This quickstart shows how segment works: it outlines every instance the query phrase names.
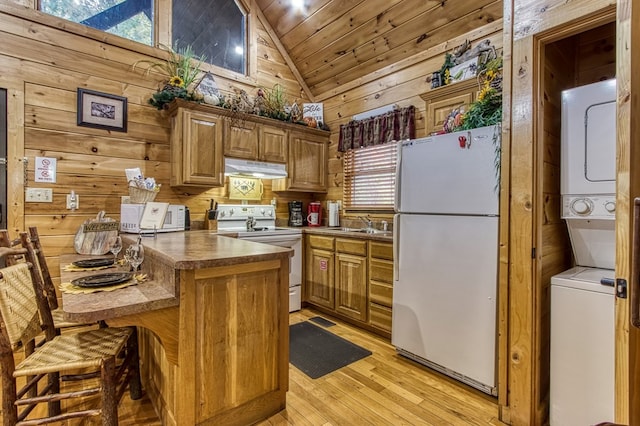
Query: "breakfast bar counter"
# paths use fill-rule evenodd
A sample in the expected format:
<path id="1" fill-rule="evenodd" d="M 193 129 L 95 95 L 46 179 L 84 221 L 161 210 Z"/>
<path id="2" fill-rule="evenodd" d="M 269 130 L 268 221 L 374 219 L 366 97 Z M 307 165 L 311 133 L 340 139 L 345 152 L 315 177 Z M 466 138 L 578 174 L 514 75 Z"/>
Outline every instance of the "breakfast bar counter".
<path id="1" fill-rule="evenodd" d="M 164 425 L 198 425 L 202 424 L 237 425 L 251 424 L 269 417 L 285 407 L 288 384 L 288 288 L 290 249 L 230 238 L 207 231 L 187 231 L 142 238 L 145 254 L 141 270 L 149 279 L 136 285 L 112 291 L 87 294 L 61 294 L 66 319 L 80 321 L 104 320 L 111 326 L 139 326 L 140 357 L 144 386 Z M 64 266 L 85 256 L 63 256 L 61 260 L 61 279 L 64 283 L 89 272 L 64 272 Z M 134 243 L 137 235 L 123 236 L 125 247 Z"/>

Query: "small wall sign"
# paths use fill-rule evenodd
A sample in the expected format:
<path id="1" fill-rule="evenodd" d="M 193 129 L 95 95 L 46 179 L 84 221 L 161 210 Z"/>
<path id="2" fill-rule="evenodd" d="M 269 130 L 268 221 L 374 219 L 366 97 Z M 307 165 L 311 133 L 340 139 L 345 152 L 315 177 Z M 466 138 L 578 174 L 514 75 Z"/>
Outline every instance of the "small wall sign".
<path id="1" fill-rule="evenodd" d="M 323 103 L 303 103 L 303 118 L 310 117 L 315 119 L 319 127 L 321 126 L 321 123 L 324 123 L 323 112 Z"/>
<path id="2" fill-rule="evenodd" d="M 36 157 L 35 162 L 35 181 L 38 182 L 56 183 L 56 171 L 57 159 L 49 157 Z"/>

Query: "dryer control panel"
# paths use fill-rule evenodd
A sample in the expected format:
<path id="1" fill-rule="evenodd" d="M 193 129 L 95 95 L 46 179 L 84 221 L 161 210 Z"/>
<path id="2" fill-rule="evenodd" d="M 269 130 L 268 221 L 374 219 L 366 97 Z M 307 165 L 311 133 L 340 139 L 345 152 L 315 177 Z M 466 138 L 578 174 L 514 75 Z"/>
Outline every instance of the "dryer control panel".
<path id="1" fill-rule="evenodd" d="M 616 200 L 614 195 L 595 195 L 591 196 L 577 195 L 573 196 L 567 195 L 563 196 L 562 219 L 577 218 L 600 219 L 607 219 L 614 220 L 615 216 Z"/>

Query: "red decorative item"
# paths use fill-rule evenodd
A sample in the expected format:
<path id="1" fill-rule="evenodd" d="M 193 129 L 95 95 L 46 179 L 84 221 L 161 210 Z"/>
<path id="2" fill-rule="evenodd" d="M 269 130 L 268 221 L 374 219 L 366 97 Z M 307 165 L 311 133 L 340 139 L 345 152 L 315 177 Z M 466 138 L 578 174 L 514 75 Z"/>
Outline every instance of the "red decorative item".
<path id="1" fill-rule="evenodd" d="M 459 138 L 458 139 L 460 148 L 466 148 L 467 146 L 467 138 L 464 136 L 459 136 Z"/>
<path id="2" fill-rule="evenodd" d="M 322 210 L 320 202 L 311 202 L 308 206 L 308 214 L 307 218 L 308 226 L 313 227 L 321 226 L 321 216 Z"/>

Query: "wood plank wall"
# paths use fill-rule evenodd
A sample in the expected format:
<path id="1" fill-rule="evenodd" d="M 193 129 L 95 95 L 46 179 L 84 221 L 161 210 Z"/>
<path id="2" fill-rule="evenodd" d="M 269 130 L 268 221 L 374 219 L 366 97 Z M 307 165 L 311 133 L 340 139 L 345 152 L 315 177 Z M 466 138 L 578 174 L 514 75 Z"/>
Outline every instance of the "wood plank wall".
<path id="1" fill-rule="evenodd" d="M 163 186 L 156 200 L 185 204 L 190 207 L 193 221 L 202 220 L 210 198 L 228 203 L 226 188 L 203 191 L 178 191 L 169 187 L 169 124 L 164 114 L 147 105 L 146 101 L 157 88 L 161 78 L 156 75 L 145 77 L 141 71 L 132 71 L 131 65 L 141 59 L 154 59 L 157 52 L 153 49 L 40 13 L 9 0 L 1 0 L 0 5 L 3 45 L 0 49 L 0 85 L 15 89 L 16 96 L 9 103 L 10 111 L 16 111 L 13 120 L 18 133 L 9 140 L 18 163 L 22 157 L 19 141 L 24 140 L 24 155 L 27 159 L 27 187 L 53 188 L 53 203 L 22 203 L 21 195 L 17 194 L 11 215 L 16 219 L 10 228 L 15 231 L 27 226 L 38 226 L 54 271 L 57 266 L 57 255 L 71 250 L 74 233 L 81 223 L 101 210 L 114 217 L 119 214 L 120 196 L 127 194 L 123 168 L 140 167 L 145 176 L 154 176 Z M 334 89 L 318 97 L 317 101 L 324 102 L 325 120 L 332 129 L 329 166 L 329 190 L 327 194 L 271 193 L 270 181 L 265 181 L 264 204 L 276 197 L 278 218 L 287 218 L 287 201 L 298 199 L 307 202 L 317 199 L 342 199 L 342 161 L 337 149 L 339 125 L 347 122 L 355 114 L 389 104 L 415 105 L 417 109 L 417 135 L 424 135 L 424 101 L 418 96 L 430 90 L 429 76 L 441 66 L 445 53 L 468 39 L 473 43 L 489 38 L 497 48 L 501 47 L 501 21 L 497 20 L 388 67 L 355 86 Z M 127 134 L 76 126 L 76 90 L 80 87 L 128 97 L 129 127 Z M 264 26 L 258 21 L 256 36 L 258 68 L 255 86 L 271 87 L 276 83 L 282 84 L 290 98 L 306 101 L 303 91 Z M 58 180 L 56 184 L 34 183 L 34 162 L 36 156 L 50 156 L 58 158 Z M 253 85 L 220 76 L 211 68 L 221 89 L 228 91 L 237 86 L 253 94 Z M 66 196 L 72 189 L 80 196 L 80 208 L 74 212 L 66 209 Z M 14 164 L 14 180 L 18 174 L 21 164 Z M 24 109 L 24 127 L 20 123 L 20 109 Z"/>
<path id="2" fill-rule="evenodd" d="M 388 66 L 378 72 L 372 74 L 367 78 L 335 87 L 315 97 L 317 102 L 323 102 L 325 122 L 331 127 L 331 143 L 329 151 L 328 178 L 328 191 L 324 200 L 341 200 L 343 187 L 342 156 L 337 149 L 339 137 L 339 125 L 349 123 L 353 115 L 375 109 L 387 105 L 395 104 L 401 107 L 412 105 L 416 107 L 416 137 L 426 136 L 425 125 L 425 101 L 419 96 L 431 90 L 430 75 L 435 71 L 439 70 L 444 60 L 444 55 L 468 39 L 474 47 L 480 41 L 487 39 L 498 49 L 502 49 L 502 19 L 487 23 L 463 35 L 425 50 L 410 58 Z M 371 215 L 378 219 L 389 219 L 392 215 Z"/>
<path id="3" fill-rule="evenodd" d="M 52 272 L 58 269 L 58 254 L 73 252 L 73 236 L 82 222 L 104 209 L 109 217 L 119 217 L 120 197 L 128 194 L 124 168 L 140 167 L 145 176 L 154 177 L 163 186 L 156 200 L 184 204 L 190 207 L 193 221 L 202 221 L 211 197 L 220 202 L 229 202 L 226 187 L 204 191 L 179 191 L 169 187 L 169 121 L 164 113 L 146 103 L 163 78 L 158 75 L 144 76 L 143 70 L 132 70 L 132 64 L 141 59 L 156 59 L 157 50 L 19 6 L 12 1 L 2 0 L 0 6 L 0 87 L 9 88 L 9 157 L 10 231 L 14 233 L 29 226 L 38 226 Z M 215 75 L 220 89 L 230 93 L 235 86 L 255 94 L 255 87 L 273 87 L 277 82 L 283 86 L 290 99 L 304 100 L 301 88 L 263 26 L 257 21 L 258 72 L 252 85 Z M 126 97 L 128 101 L 128 131 L 124 133 L 76 126 L 76 90 L 80 87 Z M 35 156 L 55 157 L 57 161 L 57 182 L 53 184 L 34 182 Z M 266 181 L 263 202 L 268 203 L 274 196 L 278 201 L 278 217 L 287 216 L 286 202 L 292 199 L 310 200 L 310 195 L 272 193 L 270 181 Z M 24 203 L 22 189 L 24 178 L 27 182 L 24 188 L 52 188 L 53 203 Z M 79 195 L 79 210 L 66 210 L 66 196 L 72 189 Z M 23 172 L 23 155 L 27 159 L 26 176 Z"/>

